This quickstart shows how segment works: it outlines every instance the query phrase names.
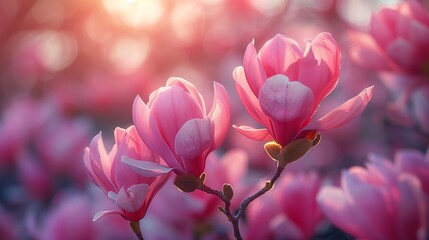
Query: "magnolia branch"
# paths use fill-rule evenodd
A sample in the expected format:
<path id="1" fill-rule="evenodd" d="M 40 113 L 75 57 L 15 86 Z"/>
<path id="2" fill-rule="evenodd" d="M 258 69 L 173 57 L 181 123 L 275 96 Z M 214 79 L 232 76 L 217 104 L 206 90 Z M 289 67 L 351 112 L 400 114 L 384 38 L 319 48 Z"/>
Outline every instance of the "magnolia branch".
<path id="1" fill-rule="evenodd" d="M 284 169 L 284 167 L 278 166 L 276 172 L 269 182 L 267 182 L 264 187 L 257 192 L 247 198 L 241 203 L 239 208 L 236 214 L 234 216 L 231 212 L 231 199 L 228 199 L 222 191 L 216 190 L 204 185 L 200 188 L 200 190 L 212 195 L 216 196 L 224 202 L 224 208 L 220 207 L 219 206 L 219 210 L 224 214 L 225 214 L 228 219 L 233 225 L 234 235 L 237 240 L 243 240 L 239 228 L 239 221 L 245 212 L 249 204 L 253 201 L 267 192 L 272 189 L 272 188 Z"/>

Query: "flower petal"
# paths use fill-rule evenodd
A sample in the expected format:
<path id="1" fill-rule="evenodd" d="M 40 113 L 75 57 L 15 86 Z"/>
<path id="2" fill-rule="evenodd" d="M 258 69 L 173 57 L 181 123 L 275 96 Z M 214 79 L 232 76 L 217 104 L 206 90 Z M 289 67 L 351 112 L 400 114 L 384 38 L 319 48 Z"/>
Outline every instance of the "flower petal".
<path id="1" fill-rule="evenodd" d="M 253 41 L 249 43 L 246 49 L 243 60 L 243 65 L 246 78 L 249 86 L 255 96 L 257 96 L 261 87 L 264 83 L 267 78 L 267 76 L 260 60 L 256 52 Z"/>
<path id="2" fill-rule="evenodd" d="M 162 158 L 170 167 L 175 168 L 182 168 L 179 164 L 175 159 L 175 157 L 170 149 L 167 144 L 162 137 L 160 132 L 159 127 L 153 116 L 150 114 L 150 110 L 147 106 L 141 99 L 138 95 L 134 100 L 132 112 L 133 120 L 135 126 L 140 136 L 143 141 L 148 147 Z"/>
<path id="3" fill-rule="evenodd" d="M 182 78 L 176 77 L 170 77 L 167 81 L 166 86 L 178 86 L 180 87 L 190 94 L 199 102 L 201 109 L 204 114 L 206 113 L 206 108 L 204 100 L 202 96 L 197 90 L 195 86 L 190 82 Z"/>
<path id="4" fill-rule="evenodd" d="M 153 102 L 150 111 L 159 128 L 160 134 L 171 150 L 174 150 L 174 142 L 177 133 L 184 123 L 191 119 L 198 118 L 202 119 L 204 116 L 197 100 L 182 88 L 177 86 L 171 86 L 166 90 L 159 93 Z"/>
<path id="5" fill-rule="evenodd" d="M 266 126 L 270 126 L 269 120 L 262 111 L 258 101 L 257 96 L 251 90 L 246 79 L 244 72 L 244 68 L 240 66 L 240 67 L 235 68 L 233 72 L 233 76 L 235 81 L 235 85 L 239 96 L 246 110 L 250 115 L 253 118 L 261 124 Z"/>
<path id="6" fill-rule="evenodd" d="M 313 92 L 315 100 L 315 104 L 313 110 L 318 106 L 319 102 L 327 96 L 336 86 L 338 82 L 340 67 L 340 51 L 338 45 L 330 33 L 319 33 L 314 40 L 307 44 L 305 55 L 301 63 L 299 78 L 299 81 L 311 89 Z"/>
<path id="7" fill-rule="evenodd" d="M 269 141 L 273 139 L 273 137 L 272 137 L 267 129 L 256 129 L 246 126 L 238 126 L 234 125 L 232 126 L 242 134 L 247 137 L 254 140 L 261 141 Z"/>
<path id="8" fill-rule="evenodd" d="M 213 102 L 212 107 L 209 114 L 208 113 L 208 118 L 212 120 L 213 124 L 214 131 L 213 144 L 212 149 L 215 149 L 219 147 L 223 141 L 230 127 L 230 116 L 229 101 L 227 93 L 225 89 L 220 83 L 214 82 L 214 91 Z"/>
<path id="9" fill-rule="evenodd" d="M 141 184 L 133 185 L 127 189 L 123 188 L 122 187 L 116 197 L 115 205 L 124 210 L 128 212 L 135 212 L 139 210 L 143 207 L 146 197 L 147 194 L 149 190 L 149 185 L 143 183 Z"/>
<path id="10" fill-rule="evenodd" d="M 213 129 L 210 119 L 205 119 L 192 119 L 186 122 L 179 131 L 176 136 L 175 141 L 175 150 L 176 154 L 186 159 L 194 159 L 201 155 L 205 151 L 211 146 L 212 141 Z"/>
<path id="11" fill-rule="evenodd" d="M 385 51 L 381 48 L 375 40 L 369 34 L 357 32 L 350 32 L 349 37 L 351 44 L 350 55 L 353 60 L 362 66 L 371 69 L 379 70 L 396 69 L 397 67 L 386 55 Z"/>
<path id="12" fill-rule="evenodd" d="M 303 53 L 299 46 L 297 42 L 291 39 L 279 34 L 276 35 L 276 36 L 265 43 L 262 47 L 259 52 L 259 56 L 266 72 L 268 77 L 278 74 L 283 74 L 287 76 L 292 80 L 297 80 L 299 73 L 299 60 L 303 57 Z"/>
<path id="13" fill-rule="evenodd" d="M 116 214 L 120 215 L 125 218 L 125 217 L 120 211 L 116 210 L 109 210 L 107 211 L 102 211 L 95 214 L 92 220 L 92 221 L 96 221 L 102 217 L 106 216 L 107 215 Z"/>
<path id="14" fill-rule="evenodd" d="M 268 116 L 278 122 L 283 123 L 297 119 L 302 119 L 302 122 L 311 116 L 314 99 L 313 94 L 309 88 L 297 81 L 289 81 L 288 77 L 284 75 L 275 75 L 267 80 L 260 90 L 258 98 L 263 112 Z"/>
<path id="15" fill-rule="evenodd" d="M 304 129 L 315 129 L 324 131 L 342 126 L 348 123 L 360 114 L 366 107 L 368 103 L 372 97 L 373 91 L 373 86 L 372 86 L 365 89 L 358 95 L 342 104 L 318 120 L 309 125 Z"/>
<path id="16" fill-rule="evenodd" d="M 129 156 L 122 156 L 121 161 L 126 164 L 137 173 L 145 177 L 149 177 L 150 178 L 159 176 L 168 173 L 174 169 L 172 168 L 166 167 L 160 164 L 153 162 L 138 160 L 133 159 L 128 157 Z"/>

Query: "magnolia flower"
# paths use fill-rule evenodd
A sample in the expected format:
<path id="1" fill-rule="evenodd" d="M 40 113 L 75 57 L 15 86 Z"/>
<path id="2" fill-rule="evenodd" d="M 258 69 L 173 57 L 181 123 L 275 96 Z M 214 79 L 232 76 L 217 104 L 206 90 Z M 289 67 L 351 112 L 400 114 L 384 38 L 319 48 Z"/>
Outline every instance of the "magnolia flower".
<path id="1" fill-rule="evenodd" d="M 134 123 L 139 134 L 144 143 L 154 152 L 159 155 L 174 172 L 179 175 L 190 174 L 198 178 L 204 170 L 207 155 L 215 149 L 219 147 L 226 135 L 229 125 L 230 114 L 228 97 L 224 88 L 221 84 L 214 82 L 214 91 L 213 104 L 209 114 L 206 113 L 206 107 L 202 97 L 193 84 L 181 78 L 169 78 L 165 87 L 160 88 L 151 93 L 149 100 L 146 105 L 138 95 L 133 103 L 133 117 Z"/>
<path id="2" fill-rule="evenodd" d="M 246 239 L 309 239 L 313 236 L 318 225 L 322 219 L 322 213 L 316 202 L 316 198 L 320 185 L 320 177 L 314 172 L 306 174 L 302 173 L 296 174 L 287 174 L 280 178 L 275 187 L 270 193 L 256 200 L 250 205 L 247 217 L 248 225 Z"/>
<path id="3" fill-rule="evenodd" d="M 394 8 L 384 8 L 371 19 L 370 29 L 368 33 L 352 32 L 350 39 L 353 43 L 350 53 L 353 59 L 362 65 L 372 69 L 381 70 L 398 71 L 411 74 L 424 75 L 428 75 L 429 47 L 429 16 L 422 5 L 417 1 L 411 0 L 409 1 L 403 1 Z"/>
<path id="4" fill-rule="evenodd" d="M 341 183 L 341 187 L 336 187 L 328 186 L 323 188 L 318 195 L 318 201 L 321 208 L 329 220 L 338 227 L 344 231 L 359 239 L 426 239 L 426 235 L 427 207 L 422 189 L 422 185 L 414 175 L 398 171 L 391 162 L 373 155 L 366 169 L 362 167 L 354 167 L 342 173 Z"/>
<path id="5" fill-rule="evenodd" d="M 429 196 L 429 151 L 426 152 L 426 154 L 414 149 L 404 149 L 396 152 L 394 159 L 395 165 L 399 170 L 400 172 L 409 173 L 415 176 L 420 180 L 422 187 L 423 191 Z"/>
<path id="6" fill-rule="evenodd" d="M 274 139 L 279 145 L 284 146 L 296 139 L 300 132 L 304 130 L 315 130 L 322 131 L 342 126 L 358 116 L 365 108 L 372 96 L 372 87 L 364 89 L 360 94 L 344 103 L 320 119 L 311 122 L 313 115 L 319 104 L 335 87 L 338 81 L 340 65 L 340 52 L 336 42 L 329 33 L 321 33 L 312 41 L 308 42 L 304 53 L 293 39 L 278 35 L 266 42 L 257 55 L 253 43 L 249 44 L 244 55 L 243 66 L 236 67 L 233 73 L 238 93 L 246 109 L 253 118 L 267 128 L 261 129 L 255 129 L 246 126 L 234 127 L 240 132 L 251 139 L 268 141 Z"/>
<path id="7" fill-rule="evenodd" d="M 89 147 L 85 149 L 84 158 L 84 163 L 88 174 L 91 180 L 102 189 L 120 210 L 103 211 L 95 214 L 94 221 L 107 214 L 116 213 L 133 222 L 137 222 L 143 218 L 153 197 L 164 184 L 169 174 L 167 174 L 171 169 L 163 167 L 159 164 L 160 159 L 153 154 L 140 139 L 134 126 L 132 126 L 127 129 L 115 128 L 115 144 L 110 152 L 106 151 L 102 138 L 101 133 L 95 136 L 92 140 Z M 146 166 L 144 171 L 134 165 L 142 166 Z"/>

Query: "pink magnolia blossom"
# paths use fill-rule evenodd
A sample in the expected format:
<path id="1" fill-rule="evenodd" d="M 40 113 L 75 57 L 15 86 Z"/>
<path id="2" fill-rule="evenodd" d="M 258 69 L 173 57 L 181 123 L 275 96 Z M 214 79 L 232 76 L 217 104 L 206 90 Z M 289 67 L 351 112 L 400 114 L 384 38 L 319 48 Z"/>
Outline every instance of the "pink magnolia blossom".
<path id="1" fill-rule="evenodd" d="M 369 33 L 352 32 L 350 40 L 352 41 L 351 56 L 359 63 L 369 68 L 379 70 L 399 71 L 411 74 L 418 74 L 416 75 L 428 74 L 429 48 L 429 16 L 419 1 L 411 0 L 409 1 L 403 1 L 394 8 L 384 8 L 371 19 L 370 28 Z"/>
<path id="2" fill-rule="evenodd" d="M 32 238 L 38 240 L 51 240 L 62 239 L 66 240 L 79 239 L 96 239 L 97 232 L 95 227 L 91 222 L 91 202 L 85 195 L 75 195 L 60 198 L 56 200 L 49 210 L 44 213 L 41 223 L 37 222 L 35 214 L 30 214 L 27 219 L 27 227 Z"/>
<path id="3" fill-rule="evenodd" d="M 330 221 L 344 231 L 359 239 L 425 239 L 426 234 L 427 208 L 422 189 L 422 185 L 414 175 L 399 172 L 390 161 L 373 155 L 366 169 L 362 167 L 354 167 L 342 173 L 341 187 L 326 186 L 320 192 L 318 196 L 318 201 L 321 208 Z"/>
<path id="4" fill-rule="evenodd" d="M 153 154 L 140 139 L 134 126 L 132 126 L 127 129 L 115 128 L 115 144 L 110 152 L 106 151 L 101 135 L 101 133 L 95 136 L 91 142 L 89 147 L 85 149 L 84 158 L 84 162 L 90 179 L 104 191 L 120 210 L 115 210 L 100 212 L 94 217 L 94 220 L 107 214 L 116 213 L 122 215 L 125 219 L 136 222 L 143 218 L 152 199 L 158 191 L 164 184 L 169 175 L 168 173 L 171 169 L 163 167 L 159 165 L 160 159 Z M 145 165 L 145 170 L 134 167 L 136 165 Z"/>
<path id="5" fill-rule="evenodd" d="M 169 78 L 165 86 L 158 89 L 151 93 L 149 100 L 146 105 L 138 95 L 133 103 L 133 119 L 137 130 L 144 143 L 164 160 L 169 167 L 173 168 L 176 174 L 191 174 L 198 177 L 203 172 L 207 155 L 212 151 L 219 147 L 226 135 L 229 125 L 230 114 L 229 109 L 229 101 L 224 87 L 218 83 L 214 82 L 214 91 L 213 104 L 209 113 L 207 115 L 204 100 L 193 84 L 181 78 Z"/>
<path id="6" fill-rule="evenodd" d="M 335 87 L 338 81 L 340 65 L 340 51 L 333 37 L 328 33 L 320 33 L 315 39 L 307 43 L 304 53 L 295 41 L 278 34 L 273 38 L 265 43 L 257 55 L 252 42 L 247 46 L 243 61 L 243 65 L 236 68 L 233 73 L 238 93 L 246 109 L 252 117 L 266 128 L 262 129 L 255 129 L 245 126 L 236 127 L 240 132 L 250 138 L 257 140 L 274 140 L 281 145 L 285 146 L 297 137 L 302 130 L 327 130 L 345 125 L 361 113 L 371 99 L 373 87 L 366 88 L 360 94 L 344 103 L 320 119 L 311 122 L 313 115 L 320 103 Z"/>
<path id="7" fill-rule="evenodd" d="M 424 154 L 418 150 L 410 149 L 404 149 L 396 152 L 394 159 L 395 165 L 401 172 L 412 174 L 417 177 L 420 181 L 423 189 L 427 196 L 429 196 L 429 150 Z"/>
<path id="8" fill-rule="evenodd" d="M 248 219 L 248 226 L 246 234 L 246 239 L 309 239 L 313 236 L 318 225 L 322 219 L 322 213 L 317 204 L 316 198 L 320 185 L 320 177 L 314 172 L 307 174 L 300 173 L 296 174 L 287 174 L 283 176 L 270 193 L 256 200 L 249 207 L 247 219 Z"/>

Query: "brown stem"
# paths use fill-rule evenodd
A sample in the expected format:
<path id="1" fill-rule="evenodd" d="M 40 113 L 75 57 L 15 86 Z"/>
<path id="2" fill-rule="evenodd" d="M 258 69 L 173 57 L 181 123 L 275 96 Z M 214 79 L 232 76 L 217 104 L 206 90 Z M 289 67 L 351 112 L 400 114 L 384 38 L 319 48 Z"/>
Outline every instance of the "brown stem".
<path id="1" fill-rule="evenodd" d="M 270 190 L 274 185 L 274 184 L 281 174 L 284 169 L 283 167 L 278 166 L 275 174 L 270 181 L 267 182 L 264 187 L 254 194 L 250 196 L 241 203 L 238 211 L 234 217 L 234 218 L 238 219 L 241 218 L 245 211 L 247 207 L 252 201 L 261 196 Z"/>
<path id="2" fill-rule="evenodd" d="M 239 226 L 239 220 L 243 215 L 247 207 L 252 201 L 261 196 L 267 192 L 272 188 L 284 169 L 284 167 L 278 166 L 275 175 L 266 184 L 263 188 L 254 194 L 250 196 L 241 203 L 237 213 L 234 215 L 232 215 L 230 207 L 231 207 L 231 201 L 226 199 L 224 195 L 221 191 L 212 189 L 204 184 L 200 189 L 200 190 L 212 195 L 219 197 L 224 203 L 224 208 L 219 208 L 220 211 L 227 216 L 228 220 L 232 223 L 233 227 L 234 235 L 237 240 L 242 240 L 242 237 L 240 233 Z"/>
<path id="3" fill-rule="evenodd" d="M 130 226 L 133 231 L 136 235 L 139 240 L 144 240 L 142 235 L 139 222 L 130 221 Z"/>

